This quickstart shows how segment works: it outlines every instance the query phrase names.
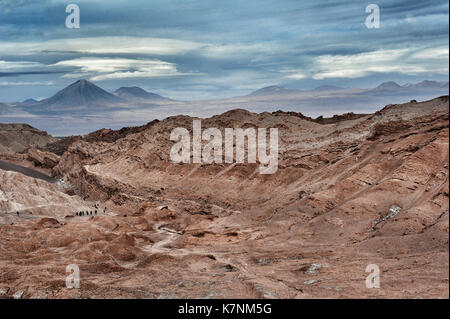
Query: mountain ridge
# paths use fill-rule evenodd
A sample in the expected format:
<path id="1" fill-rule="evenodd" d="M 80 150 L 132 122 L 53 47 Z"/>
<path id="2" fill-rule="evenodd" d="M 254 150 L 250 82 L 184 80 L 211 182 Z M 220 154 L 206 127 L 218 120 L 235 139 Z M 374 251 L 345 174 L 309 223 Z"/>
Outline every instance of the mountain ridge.
<path id="1" fill-rule="evenodd" d="M 149 92 L 141 88 L 136 86 L 131 86 L 133 87 L 121 87 L 118 89 L 114 91 L 114 95 L 126 100 L 132 100 L 136 99 L 141 100 L 169 100 L 169 99 L 160 95 L 155 93 Z"/>

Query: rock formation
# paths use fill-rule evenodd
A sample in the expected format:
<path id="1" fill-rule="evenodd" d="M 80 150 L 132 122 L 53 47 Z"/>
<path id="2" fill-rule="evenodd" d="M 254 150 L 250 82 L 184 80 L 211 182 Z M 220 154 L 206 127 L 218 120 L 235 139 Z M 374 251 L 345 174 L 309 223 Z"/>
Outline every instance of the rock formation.
<path id="1" fill-rule="evenodd" d="M 0 153 L 20 153 L 24 152 L 31 147 L 42 147 L 48 144 L 56 141 L 56 139 L 46 133 L 26 124 L 0 124 Z"/>

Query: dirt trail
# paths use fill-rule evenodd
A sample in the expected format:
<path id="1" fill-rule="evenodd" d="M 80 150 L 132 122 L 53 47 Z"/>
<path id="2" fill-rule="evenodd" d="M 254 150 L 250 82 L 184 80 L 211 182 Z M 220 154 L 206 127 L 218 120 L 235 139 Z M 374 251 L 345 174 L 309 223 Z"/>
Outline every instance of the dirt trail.
<path id="1" fill-rule="evenodd" d="M 31 177 L 43 180 L 50 183 L 55 183 L 58 181 L 57 180 L 36 170 L 22 166 L 14 164 L 0 160 L 0 169 L 7 171 L 12 171 L 20 173 L 25 175 Z"/>
<path id="2" fill-rule="evenodd" d="M 192 254 L 199 255 L 208 254 L 203 250 L 197 249 L 175 248 L 171 247 L 167 247 L 176 241 L 182 235 L 178 232 L 164 227 L 166 225 L 163 223 L 158 223 L 153 226 L 154 232 L 155 230 L 158 234 L 162 234 L 167 237 L 151 245 L 148 245 L 143 248 L 143 250 L 151 254 L 158 254 L 156 253 L 166 254 L 175 257 L 190 255 Z"/>

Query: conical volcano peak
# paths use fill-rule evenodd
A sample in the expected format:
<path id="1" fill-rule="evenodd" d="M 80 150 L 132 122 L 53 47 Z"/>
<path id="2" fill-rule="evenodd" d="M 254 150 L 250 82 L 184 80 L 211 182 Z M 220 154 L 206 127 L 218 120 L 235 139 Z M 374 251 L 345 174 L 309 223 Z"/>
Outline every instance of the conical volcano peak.
<path id="1" fill-rule="evenodd" d="M 73 84 L 78 84 L 82 86 L 91 84 L 92 85 L 94 84 L 85 79 L 81 79 L 77 81 Z"/>
<path id="2" fill-rule="evenodd" d="M 70 107 L 87 107 L 92 106 L 96 107 L 117 104 L 123 102 L 120 98 L 106 91 L 94 84 L 84 79 L 80 79 L 61 90 L 51 97 L 40 102 L 44 107 L 49 107 L 55 110 L 61 110 Z"/>

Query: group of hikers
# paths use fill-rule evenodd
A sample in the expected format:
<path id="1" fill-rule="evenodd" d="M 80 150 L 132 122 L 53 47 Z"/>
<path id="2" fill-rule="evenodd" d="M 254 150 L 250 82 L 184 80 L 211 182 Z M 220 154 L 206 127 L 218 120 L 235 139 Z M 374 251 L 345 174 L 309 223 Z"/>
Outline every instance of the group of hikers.
<path id="1" fill-rule="evenodd" d="M 96 209 L 95 210 L 91 210 L 81 211 L 75 213 L 76 216 L 89 216 L 96 215 L 98 214 L 99 204 L 95 204 L 92 206 Z M 105 206 L 103 209 L 103 214 L 105 214 L 107 213 L 107 209 Z M 17 217 L 21 216 L 20 215 L 19 211 L 16 211 L 16 212 Z M 34 214 L 31 212 L 29 212 L 30 215 Z"/>
<path id="2" fill-rule="evenodd" d="M 81 212 L 76 212 L 76 216 L 84 216 L 93 215 L 93 211 L 79 211 Z M 95 209 L 94 214 L 97 215 L 97 210 L 96 211 Z"/>
<path id="3" fill-rule="evenodd" d="M 76 216 L 89 216 L 96 215 L 98 214 L 99 204 L 95 204 L 92 206 L 96 209 L 94 210 L 84 211 L 80 211 L 75 213 Z M 104 207 L 103 212 L 105 214 L 107 210 L 106 207 Z"/>

